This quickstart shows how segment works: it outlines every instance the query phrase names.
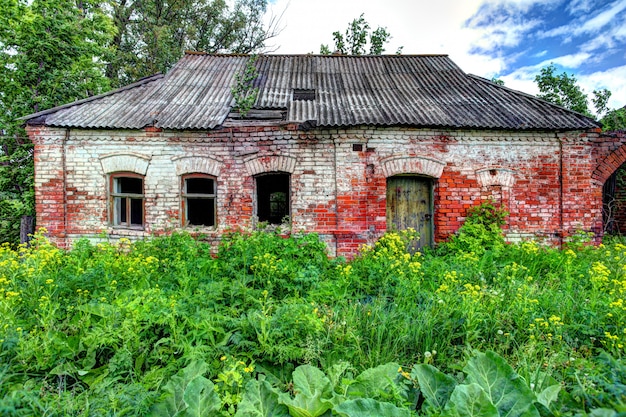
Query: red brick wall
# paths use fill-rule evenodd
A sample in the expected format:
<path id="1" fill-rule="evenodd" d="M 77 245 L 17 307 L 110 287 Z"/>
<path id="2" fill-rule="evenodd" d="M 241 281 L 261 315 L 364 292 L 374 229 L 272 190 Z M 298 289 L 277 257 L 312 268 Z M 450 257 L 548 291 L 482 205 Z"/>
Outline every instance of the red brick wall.
<path id="1" fill-rule="evenodd" d="M 100 232 L 115 237 L 137 238 L 163 233 L 180 227 L 180 176 L 192 172 L 205 172 L 217 179 L 217 228 L 200 230 L 214 240 L 225 230 L 255 227 L 255 175 L 274 171 L 289 172 L 291 180 L 291 230 L 317 232 L 328 244 L 332 255 L 353 254 L 360 245 L 374 242 L 386 230 L 386 182 L 388 177 L 401 174 L 421 175 L 433 179 L 434 214 L 433 218 L 435 241 L 444 240 L 463 223 L 468 208 L 490 198 L 501 204 L 510 212 L 505 231 L 510 240 L 540 237 L 555 244 L 577 230 L 601 232 L 602 183 L 612 167 L 601 161 L 624 162 L 623 138 L 604 139 L 595 133 L 444 131 L 390 128 L 321 129 L 304 133 L 289 126 L 232 127 L 210 132 L 72 130 L 32 127 L 28 131 L 35 144 L 37 224 L 47 228 L 51 237 L 62 246 L 82 236 L 97 239 Z M 109 226 L 108 174 L 120 171 L 133 171 L 145 176 L 145 230 L 131 230 Z"/>
<path id="2" fill-rule="evenodd" d="M 34 144 L 35 181 L 37 185 L 35 189 L 35 205 L 37 216 L 37 226 L 46 228 L 51 240 L 60 247 L 67 247 L 66 232 L 67 225 L 65 173 L 64 169 L 65 161 L 65 149 L 64 145 L 66 137 L 64 131 L 50 131 L 38 128 L 29 128 L 29 134 Z"/>

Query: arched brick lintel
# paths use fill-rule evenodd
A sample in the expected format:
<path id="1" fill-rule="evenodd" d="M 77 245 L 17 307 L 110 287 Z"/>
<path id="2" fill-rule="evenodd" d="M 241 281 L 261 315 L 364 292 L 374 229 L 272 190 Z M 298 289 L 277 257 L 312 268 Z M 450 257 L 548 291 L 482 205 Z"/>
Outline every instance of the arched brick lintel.
<path id="1" fill-rule="evenodd" d="M 395 175 L 406 174 L 412 174 L 421 175 L 433 178 L 440 178 L 446 164 L 443 162 L 432 158 L 422 157 L 408 157 L 397 156 L 384 159 L 381 161 L 383 172 L 386 177 L 391 177 Z"/>
<path id="2" fill-rule="evenodd" d="M 600 162 L 594 171 L 592 175 L 592 179 L 597 182 L 601 185 L 605 183 L 608 178 L 623 164 L 626 162 L 626 145 L 622 145 L 617 149 L 610 154 Z"/>
<path id="3" fill-rule="evenodd" d="M 100 157 L 100 161 L 102 166 L 103 172 L 107 174 L 115 172 L 133 172 L 145 176 L 152 157 L 136 153 L 117 153 L 115 154 L 110 154 Z"/>
<path id="4" fill-rule="evenodd" d="M 268 172 L 285 172 L 291 174 L 293 174 L 295 170 L 297 160 L 293 157 L 280 155 L 271 155 L 267 156 L 256 156 L 246 160 L 244 162 L 248 174 L 252 176 Z"/>
<path id="5" fill-rule="evenodd" d="M 476 174 L 478 182 L 481 187 L 492 186 L 500 186 L 509 188 L 513 187 L 515 180 L 515 172 L 509 169 L 494 167 L 487 167 L 476 171 Z"/>
<path id="6" fill-rule="evenodd" d="M 179 176 L 194 173 L 200 173 L 210 175 L 216 177 L 220 177 L 221 167 L 221 163 L 213 158 L 205 157 L 176 157 L 172 159 L 176 168 L 176 174 Z"/>

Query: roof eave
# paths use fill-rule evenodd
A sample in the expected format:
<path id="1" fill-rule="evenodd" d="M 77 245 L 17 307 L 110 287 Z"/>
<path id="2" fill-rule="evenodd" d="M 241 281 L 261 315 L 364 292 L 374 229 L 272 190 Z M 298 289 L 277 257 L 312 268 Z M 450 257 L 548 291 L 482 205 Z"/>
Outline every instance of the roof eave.
<path id="1" fill-rule="evenodd" d="M 16 120 L 24 121 L 32 125 L 32 124 L 45 125 L 45 119 L 43 117 L 61 110 L 69 108 L 106 97 L 141 86 L 164 77 L 165 76 L 161 73 L 146 77 L 145 77 L 131 84 L 108 92 L 86 98 L 38 112 L 17 118 Z"/>

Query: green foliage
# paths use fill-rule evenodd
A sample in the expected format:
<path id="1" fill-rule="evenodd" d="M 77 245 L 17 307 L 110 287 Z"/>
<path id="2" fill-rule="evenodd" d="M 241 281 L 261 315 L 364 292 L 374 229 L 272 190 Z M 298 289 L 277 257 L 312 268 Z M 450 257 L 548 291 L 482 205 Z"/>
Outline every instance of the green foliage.
<path id="1" fill-rule="evenodd" d="M 533 402 L 537 399 L 526 382 L 521 379 L 506 362 L 503 358 L 492 352 L 480 353 L 469 360 L 464 370 L 467 374 L 466 383 L 470 385 L 475 384 L 484 391 L 489 402 L 494 405 L 499 414 L 514 417 L 525 416 L 539 416 L 536 410 L 532 411 Z"/>
<path id="2" fill-rule="evenodd" d="M 576 83 L 576 78 L 572 75 L 564 73 L 556 75 L 557 67 L 552 64 L 541 69 L 540 74 L 534 77 L 540 92 L 538 97 L 550 102 L 574 111 L 591 116 L 588 106 L 587 96 L 580 87 Z"/>
<path id="3" fill-rule="evenodd" d="M 484 353 L 478 353 L 469 359 L 464 369 L 466 376 L 460 385 L 452 378 L 442 373 L 432 366 L 416 365 L 411 375 L 417 378 L 418 385 L 425 399 L 422 407 L 425 414 L 430 414 L 449 416 L 480 416 L 484 417 L 495 416 L 539 416 L 537 397 L 530 388 L 527 382 L 522 379 L 502 357 L 491 351 Z M 546 409 L 550 414 L 548 407 L 558 393 L 560 385 L 548 387 L 549 394 L 542 394 Z"/>
<path id="4" fill-rule="evenodd" d="M 606 114 L 601 120 L 603 126 L 603 130 L 608 131 L 626 130 L 626 108 L 622 107 L 624 108 L 609 110 Z"/>
<path id="5" fill-rule="evenodd" d="M 11 12 L 13 16 L 0 42 L 2 49 L 0 53 L 0 92 L 2 90 L 0 128 L 7 135 L 24 134 L 19 128 L 20 123 L 16 118 L 99 93 L 107 89 L 109 84 L 103 73 L 103 63 L 108 57 L 110 52 L 106 47 L 113 34 L 113 27 L 98 5 L 90 2 L 82 3 L 80 8 L 73 2 L 65 0 L 36 0 L 29 4 L 11 3 Z"/>
<path id="6" fill-rule="evenodd" d="M 151 1 L 114 1 L 110 3 L 112 18 L 116 28 L 116 34 L 112 44 L 115 54 L 107 65 L 106 74 L 116 86 L 128 84 L 140 78 L 169 70 L 180 58 L 186 49 L 211 53 L 222 53 L 226 52 L 244 54 L 262 50 L 266 40 L 276 35 L 276 21 L 266 26 L 264 19 L 268 0 L 239 0 L 232 3 L 222 0 L 185 0 L 174 2 Z"/>
<path id="7" fill-rule="evenodd" d="M 245 117 L 252 108 L 257 98 L 259 89 L 254 86 L 255 81 L 258 76 L 258 71 L 255 64 L 259 56 L 253 55 L 248 60 L 244 69 L 235 75 L 233 87 L 231 89 L 235 103 L 234 109 L 240 113 L 241 117 Z"/>
<path id="8" fill-rule="evenodd" d="M 339 31 L 333 32 L 334 46 L 334 51 L 331 51 L 328 45 L 322 44 L 320 48 L 320 53 L 327 55 L 335 51 L 341 54 L 358 55 L 380 55 L 385 51 L 384 46 L 388 42 L 391 37 L 390 33 L 384 27 L 379 27 L 370 32 L 371 27 L 364 17 L 362 13 L 359 18 L 353 20 L 343 34 Z M 369 43 L 369 50 L 367 49 Z"/>
<path id="9" fill-rule="evenodd" d="M 330 381 L 322 371 L 309 365 L 304 365 L 297 368 L 293 374 L 293 389 L 295 394 L 293 397 L 286 393 L 280 395 L 279 401 L 287 407 L 291 416 L 298 417 L 320 417 L 333 407 L 332 397 L 333 393 Z"/>
<path id="10" fill-rule="evenodd" d="M 376 417 L 380 416 L 395 417 L 410 417 L 411 413 L 409 410 L 400 408 L 390 403 L 379 402 L 370 398 L 360 399 L 346 401 L 340 404 L 333 409 L 338 415 L 348 417 Z"/>
<path id="11" fill-rule="evenodd" d="M 264 377 L 264 375 L 259 375 L 258 379 L 252 380 L 247 384 L 242 400 L 238 406 L 236 417 L 289 417 L 288 408 L 279 402 L 278 398 L 279 394 Z"/>
<path id="12" fill-rule="evenodd" d="M 434 367 L 427 364 L 417 364 L 412 368 L 411 377 L 418 382 L 421 394 L 425 397 L 425 403 L 423 407 L 429 409 L 429 412 L 442 412 L 456 386 L 456 381 L 451 377 L 441 372 Z"/>
<path id="13" fill-rule="evenodd" d="M 611 92 L 607 89 L 597 90 L 593 90 L 591 100 L 593 104 L 594 112 L 589 108 L 589 97 L 578 84 L 575 77 L 564 72 L 558 75 L 556 65 L 552 64 L 542 68 L 539 75 L 535 76 L 535 80 L 540 92 L 537 97 L 555 104 L 591 117 L 595 117 L 600 120 L 605 131 L 613 131 L 626 129 L 626 109 L 610 109 L 608 106 L 608 101 L 611 96 Z"/>
<path id="14" fill-rule="evenodd" d="M 191 363 L 176 375 L 172 376 L 163 389 L 165 392 L 165 398 L 155 405 L 150 415 L 157 417 L 165 416 L 172 417 L 190 417 L 195 416 L 199 417 L 203 416 L 207 417 L 214 416 L 216 412 L 220 409 L 220 400 L 217 394 L 214 390 L 214 384 L 203 376 L 208 371 L 208 364 L 196 361 Z"/>
<path id="15" fill-rule="evenodd" d="M 12 137 L 0 137 L 0 243 L 7 242 L 15 244 L 19 242 L 20 232 L 20 221 L 23 216 L 34 216 L 34 195 L 33 176 L 32 145 L 18 135 Z"/>
<path id="16" fill-rule="evenodd" d="M 625 353 L 626 246 L 616 241 L 602 246 L 572 245 L 564 252 L 532 242 L 505 245 L 497 251 L 408 254 L 405 250 L 415 233 L 388 233 L 352 260 L 328 259 L 324 244 L 314 235 L 283 236 L 276 232 L 232 233 L 215 252 L 209 245 L 182 233 L 133 243 L 125 239 L 97 242 L 79 241 L 71 251 L 58 250 L 38 233 L 30 247 L 0 246 L 0 411 L 8 415 L 125 415 L 300 416 L 515 415 L 521 416 L 616 415 L 625 408 Z M 504 217 L 498 209 L 477 208 L 474 224 L 500 224 Z"/>
<path id="17" fill-rule="evenodd" d="M 25 215 L 34 215 L 33 164 L 33 150 L 17 118 L 105 91 L 110 85 L 103 72 L 103 63 L 109 56 L 110 51 L 106 46 L 112 37 L 114 28 L 98 4 L 87 1 L 80 4 L 66 0 L 36 0 L 32 2 L 8 1 L 0 4 L 0 13 L 3 17 L 3 29 L 0 33 L 0 241 L 18 243 L 20 218 Z"/>
<path id="18" fill-rule="evenodd" d="M 506 217 L 509 213 L 500 207 L 496 207 L 492 202 L 486 202 L 469 209 L 464 223 L 450 240 L 441 246 L 441 251 L 455 253 L 460 251 L 481 254 L 488 250 L 492 250 L 497 251 L 502 249 L 504 245 L 504 240 L 502 229 L 506 222 Z"/>

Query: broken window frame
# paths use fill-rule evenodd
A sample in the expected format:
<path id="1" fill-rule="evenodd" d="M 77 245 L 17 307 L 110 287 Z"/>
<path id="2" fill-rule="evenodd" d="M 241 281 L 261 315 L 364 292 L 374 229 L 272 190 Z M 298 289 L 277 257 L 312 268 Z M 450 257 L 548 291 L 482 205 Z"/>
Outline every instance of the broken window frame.
<path id="1" fill-rule="evenodd" d="M 274 172 L 268 172 L 255 176 L 256 196 L 256 216 L 259 222 L 266 223 L 273 225 L 279 225 L 291 222 L 291 175 L 285 172 L 278 171 Z M 272 205 L 281 202 L 272 201 L 272 197 L 280 193 L 284 193 L 284 210 L 280 210 L 282 213 L 273 213 Z M 271 184 L 272 180 L 268 177 L 273 177 L 275 181 Z M 259 184 L 264 182 L 267 184 Z"/>
<path id="2" fill-rule="evenodd" d="M 110 223 L 113 227 L 143 230 L 145 223 L 145 179 L 143 175 L 130 172 L 120 172 L 109 175 L 110 213 Z M 125 179 L 139 179 L 141 182 L 141 193 L 123 192 L 119 189 L 123 185 L 119 182 Z M 133 222 L 134 217 L 136 217 L 136 213 L 133 213 L 133 208 L 137 208 L 138 200 L 140 205 L 140 222 Z"/>
<path id="3" fill-rule="evenodd" d="M 181 176 L 181 219 L 183 227 L 194 227 L 215 228 L 217 225 L 217 179 L 213 176 L 200 173 L 193 173 Z M 189 212 L 190 205 L 188 200 L 209 200 L 212 207 L 212 224 L 208 225 L 202 224 L 193 224 L 188 221 L 190 217 Z M 212 193 L 188 193 L 187 190 L 188 186 L 187 179 L 203 179 L 212 181 Z"/>

